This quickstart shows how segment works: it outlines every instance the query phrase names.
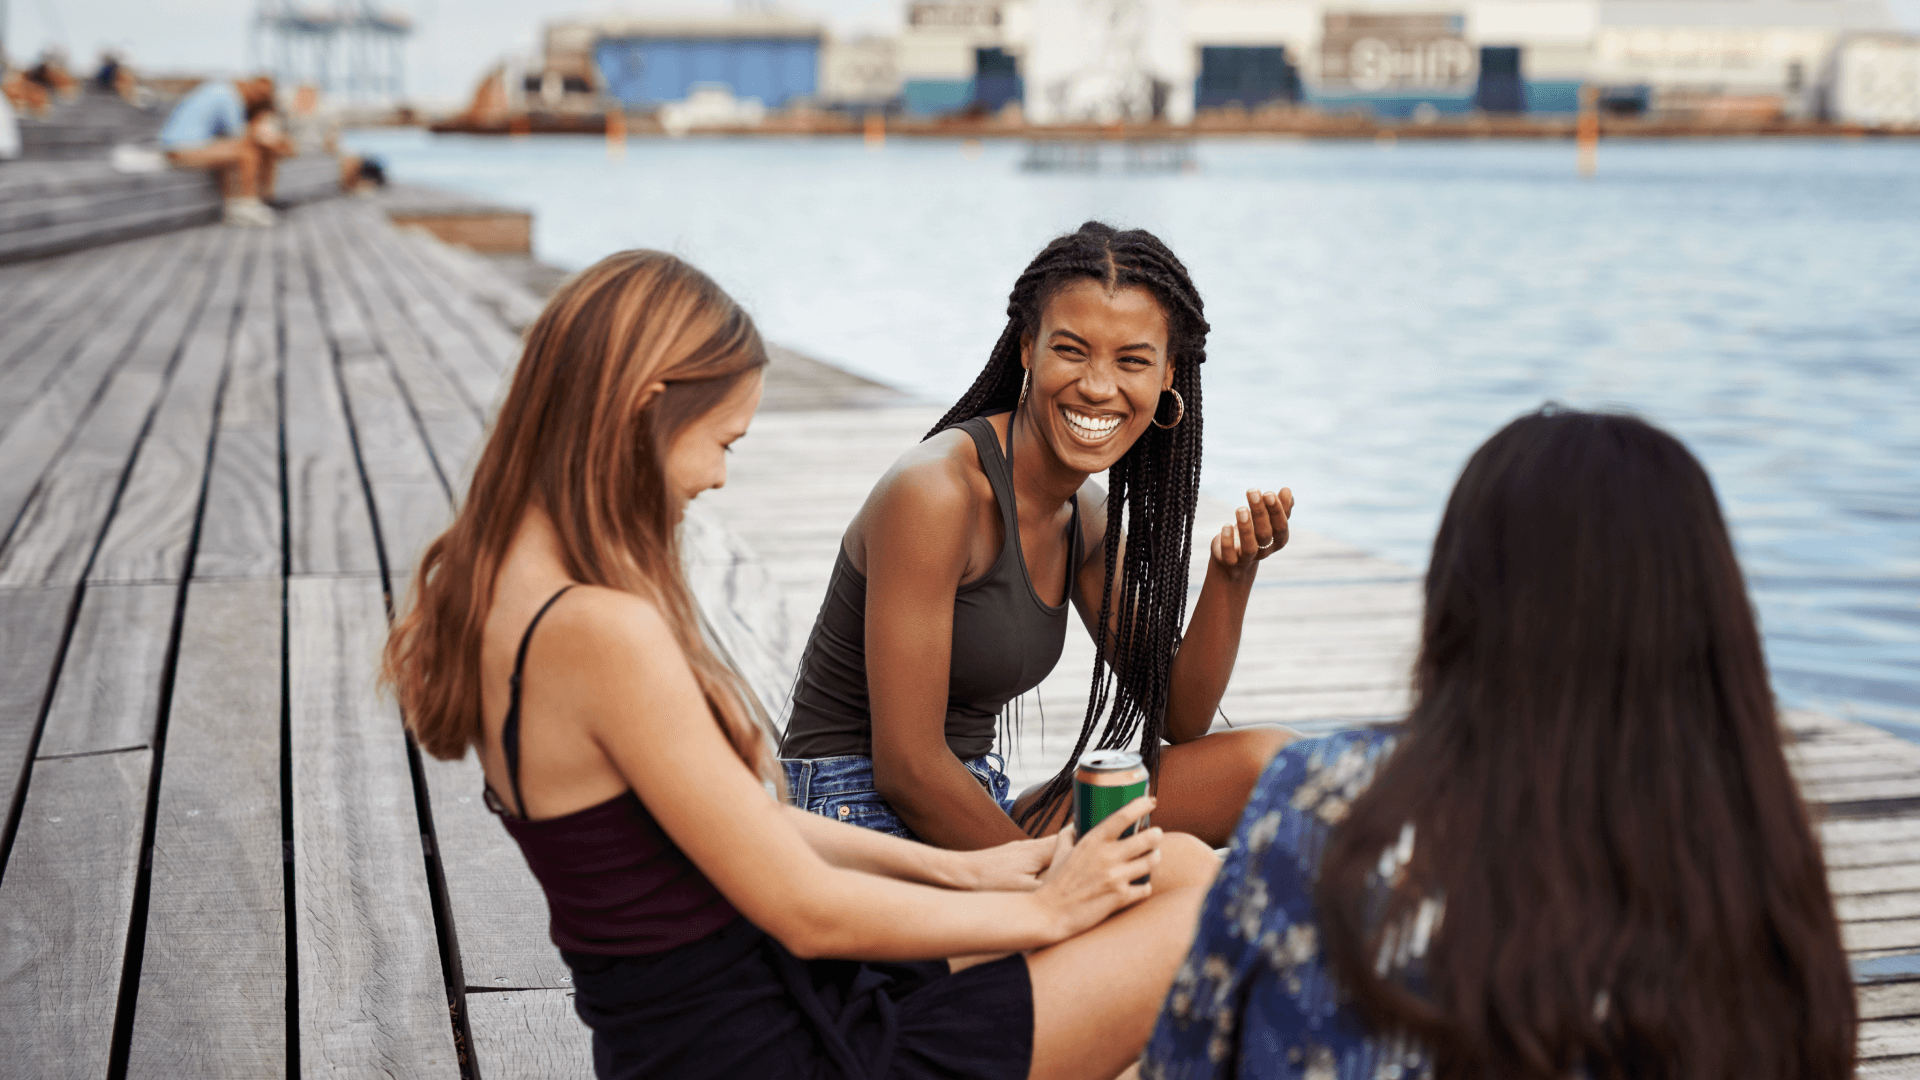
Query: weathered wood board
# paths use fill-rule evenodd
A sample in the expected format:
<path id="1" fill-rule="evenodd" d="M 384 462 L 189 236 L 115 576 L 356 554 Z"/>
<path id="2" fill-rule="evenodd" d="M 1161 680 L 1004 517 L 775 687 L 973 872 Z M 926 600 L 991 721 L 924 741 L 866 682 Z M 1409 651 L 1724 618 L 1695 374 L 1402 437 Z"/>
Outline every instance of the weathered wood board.
<path id="1" fill-rule="evenodd" d="M 94 1079 L 106 1074 L 123 968 L 152 759 L 149 749 L 37 761 L 0 891 L 0 1031 L 5 1033 L 6 1054 L 0 1056 L 0 1077 L 40 1080 Z"/>
<path id="2" fill-rule="evenodd" d="M 231 1077 L 237 1080 L 278 1074 L 286 1065 L 287 987 L 281 787 L 282 582 L 275 577 L 243 581 L 193 582 L 187 595 L 155 821 L 145 943 L 128 1065 L 130 1077 Z"/>
<path id="3" fill-rule="evenodd" d="M 373 690 L 373 672 L 387 623 L 379 582 L 363 577 L 300 578 L 288 581 L 288 664 L 292 741 L 295 907 L 301 1063 L 305 1070 L 360 1075 L 457 1076 L 458 1068 L 406 748 L 394 707 Z"/>
<path id="4" fill-rule="evenodd" d="M 465 1000 L 472 1037 L 478 1074 L 486 1080 L 589 1080 L 594 1074 L 589 1031 L 573 1012 L 573 993 L 563 990 L 527 990 L 495 993 L 470 993 Z"/>

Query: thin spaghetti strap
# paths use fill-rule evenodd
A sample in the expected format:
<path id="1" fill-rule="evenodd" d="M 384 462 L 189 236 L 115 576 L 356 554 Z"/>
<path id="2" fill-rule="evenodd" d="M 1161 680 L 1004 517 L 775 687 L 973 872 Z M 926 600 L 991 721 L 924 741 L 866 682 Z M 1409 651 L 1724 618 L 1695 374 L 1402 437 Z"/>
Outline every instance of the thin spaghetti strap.
<path id="1" fill-rule="evenodd" d="M 519 776 L 519 741 L 518 736 L 522 674 L 532 635 L 542 618 L 560 597 L 574 586 L 570 584 L 559 590 L 544 603 L 530 622 L 519 645 L 510 679 L 510 700 L 502 731 L 502 746 L 508 770 L 515 805 L 513 810 L 523 821 L 527 817 Z"/>

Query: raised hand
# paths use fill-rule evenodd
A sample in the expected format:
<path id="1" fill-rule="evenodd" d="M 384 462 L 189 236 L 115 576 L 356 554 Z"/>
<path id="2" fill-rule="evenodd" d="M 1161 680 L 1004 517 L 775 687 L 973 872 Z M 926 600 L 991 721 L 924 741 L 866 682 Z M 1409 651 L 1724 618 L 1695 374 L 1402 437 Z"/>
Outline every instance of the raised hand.
<path id="1" fill-rule="evenodd" d="M 1251 577 L 1258 563 L 1283 548 L 1289 538 L 1289 518 L 1295 502 L 1290 488 L 1283 487 L 1277 492 L 1247 491 L 1248 506 L 1236 510 L 1234 523 L 1224 526 L 1210 543 L 1211 558 L 1238 581 Z"/>

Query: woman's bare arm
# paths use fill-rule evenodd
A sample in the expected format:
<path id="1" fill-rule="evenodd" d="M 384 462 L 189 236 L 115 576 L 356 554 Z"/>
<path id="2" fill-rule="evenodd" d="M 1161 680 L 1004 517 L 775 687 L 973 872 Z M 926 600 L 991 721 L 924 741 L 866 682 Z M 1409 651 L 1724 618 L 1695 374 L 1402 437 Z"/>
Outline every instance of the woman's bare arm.
<path id="1" fill-rule="evenodd" d="M 583 725 L 672 840 L 742 914 L 800 956 L 882 960 L 925 959 L 975 953 L 1022 951 L 1070 937 L 1149 893 L 1151 887 L 1128 884 L 1158 863 L 1159 829 L 1148 829 L 1137 838 L 1117 839 L 1119 829 L 1149 809 L 1149 800 L 1136 801 L 1076 844 L 1060 849 L 1061 865 L 1034 892 L 955 892 L 837 867 L 822 858 L 796 827 L 789 810 L 771 799 L 722 734 L 667 625 L 650 603 L 609 589 L 583 588 L 544 625 L 548 718 Z"/>
<path id="2" fill-rule="evenodd" d="M 1285 545 L 1292 500 L 1290 489 L 1272 495 L 1250 492 L 1248 509 L 1236 511 L 1235 521 L 1213 537 L 1202 589 L 1171 667 L 1166 730 L 1169 743 L 1184 743 L 1207 733 L 1234 669 L 1245 615 L 1259 561 Z M 1099 539 L 1105 533 L 1107 509 L 1104 492 L 1090 481 L 1082 493 L 1083 505 L 1095 504 L 1086 514 L 1088 529 L 1095 540 L 1081 569 L 1075 598 L 1090 634 L 1100 643 L 1101 637 L 1095 629 L 1104 585 L 1104 550 Z M 1121 624 L 1117 605 L 1109 620 L 1109 635 Z M 1258 550 L 1258 536 L 1264 532 L 1274 543 L 1264 551 Z M 1116 566 L 1115 596 L 1121 594 L 1121 570 Z"/>
<path id="3" fill-rule="evenodd" d="M 789 820 L 822 859 L 835 866 L 948 889 L 1027 891 L 1038 888 L 1054 851 L 1053 839 L 1021 840 L 977 851 L 955 851 L 915 842 L 789 807 Z"/>
<path id="4" fill-rule="evenodd" d="M 866 570 L 865 647 L 876 789 L 915 834 L 940 847 L 973 850 L 1024 838 L 1021 831 L 945 744 L 945 732 L 955 595 L 967 568 L 973 502 L 965 480 L 949 458 L 939 457 L 904 464 L 880 482 L 862 514 Z"/>

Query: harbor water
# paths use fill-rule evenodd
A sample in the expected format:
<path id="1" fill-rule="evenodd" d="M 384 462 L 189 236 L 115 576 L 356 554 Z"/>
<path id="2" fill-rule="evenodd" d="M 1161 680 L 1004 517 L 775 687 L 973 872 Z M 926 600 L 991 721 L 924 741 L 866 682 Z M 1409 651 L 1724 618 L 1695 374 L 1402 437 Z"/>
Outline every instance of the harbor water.
<path id="1" fill-rule="evenodd" d="M 1468 454 L 1503 422 L 1544 402 L 1632 410 L 1680 435 L 1713 472 L 1759 607 L 1782 701 L 1872 722 L 1920 741 L 1920 142 L 1820 141 L 1604 143 L 1595 177 L 1578 178 L 1571 144 L 1201 142 L 1191 173 L 1023 173 L 1016 143 L 754 139 L 635 140 L 616 163 L 598 138 L 494 140 L 385 131 L 352 133 L 349 144 L 384 159 L 393 177 L 486 195 L 534 210 L 536 255 L 570 270 L 631 245 L 670 249 L 699 264 L 750 306 L 769 338 L 940 402 L 970 383 L 1003 325 L 1006 290 L 1043 241 L 1090 218 L 1155 230 L 1189 265 L 1213 326 L 1206 371 L 1206 488 L 1227 499 L 1249 486 L 1293 486 L 1301 524 L 1421 567 L 1447 493 Z"/>

